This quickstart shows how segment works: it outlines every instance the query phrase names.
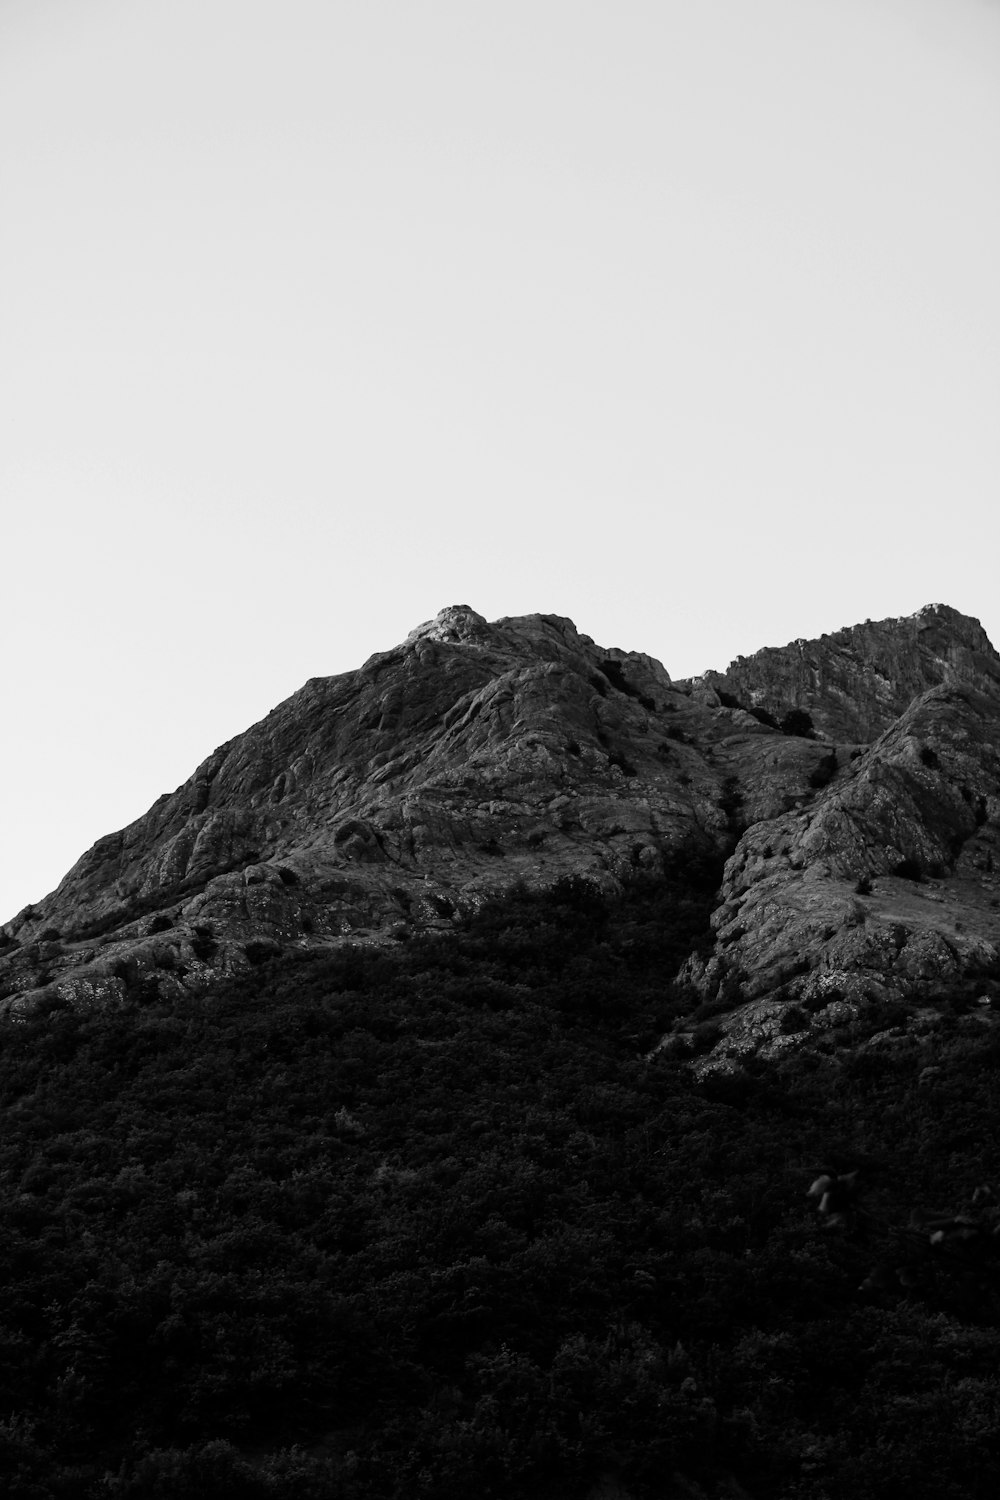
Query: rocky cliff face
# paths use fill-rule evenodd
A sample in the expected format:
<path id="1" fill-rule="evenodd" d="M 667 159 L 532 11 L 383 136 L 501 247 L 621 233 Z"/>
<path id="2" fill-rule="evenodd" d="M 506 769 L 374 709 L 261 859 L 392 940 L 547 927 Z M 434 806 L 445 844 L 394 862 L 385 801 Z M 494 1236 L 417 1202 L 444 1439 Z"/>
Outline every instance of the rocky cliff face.
<path id="1" fill-rule="evenodd" d="M 396 648 L 373 656 L 356 672 L 311 681 L 267 718 L 213 753 L 185 784 L 128 827 L 97 842 L 44 901 L 20 914 L 6 929 L 15 942 L 0 959 L 6 1005 L 29 1006 L 54 993 L 75 1003 L 107 1003 L 139 983 L 191 987 L 286 947 L 399 938 L 415 927 L 448 926 L 456 914 L 521 880 L 533 886 L 577 874 L 609 888 L 690 844 L 721 849 L 731 837 L 732 808 L 742 799 L 756 817 L 771 817 L 806 795 L 823 747 L 774 734 L 748 715 L 696 700 L 674 687 L 662 665 L 645 655 L 599 648 L 565 619 L 540 615 L 489 623 L 465 605 L 444 610 Z"/>
<path id="2" fill-rule="evenodd" d="M 266 718 L 212 754 L 184 785 L 86 853 L 51 895 L 7 924 L 0 960 L 0 1004 L 15 1011 L 51 1003 L 108 1004 L 129 993 L 197 988 L 285 949 L 401 939 L 418 927 L 448 927 L 458 914 L 519 881 L 538 886 L 576 875 L 608 889 L 693 852 L 731 853 L 715 919 L 717 947 L 709 962 L 689 964 L 687 979 L 710 1001 L 726 998 L 724 1054 L 790 1043 L 782 1024 L 792 1003 L 828 1013 L 960 980 L 980 989 L 999 975 L 1000 893 L 994 873 L 1000 817 L 1000 662 L 977 623 L 943 607 L 740 659 L 726 672 L 679 684 L 650 656 L 599 647 L 564 618 L 538 615 L 489 623 L 467 606 L 455 606 L 349 674 L 310 682 Z M 817 738 L 780 730 L 792 708 L 810 715 Z"/>
<path id="3" fill-rule="evenodd" d="M 1000 663 L 980 623 L 942 604 L 928 605 L 912 616 L 856 625 L 812 641 L 801 639 L 779 648 L 766 648 L 749 657 L 740 657 L 723 673 L 708 672 L 700 682 L 754 710 L 763 711 L 781 723 L 791 711 L 807 712 L 821 738 L 864 744 L 882 735 L 915 698 L 932 687 L 997 682 Z"/>
<path id="4" fill-rule="evenodd" d="M 810 806 L 749 828 L 727 864 L 715 917 L 716 950 L 706 965 L 691 965 L 691 976 L 704 995 L 731 994 L 720 1053 L 731 1057 L 798 1044 L 802 1036 L 787 1030 L 789 1002 L 804 1006 L 803 1026 L 829 1030 L 872 1005 L 900 999 L 917 1004 L 957 990 L 985 1003 L 1000 1000 L 1000 696 L 992 682 L 988 692 L 970 687 L 936 688 L 918 697 L 874 745 L 848 761 Z"/>

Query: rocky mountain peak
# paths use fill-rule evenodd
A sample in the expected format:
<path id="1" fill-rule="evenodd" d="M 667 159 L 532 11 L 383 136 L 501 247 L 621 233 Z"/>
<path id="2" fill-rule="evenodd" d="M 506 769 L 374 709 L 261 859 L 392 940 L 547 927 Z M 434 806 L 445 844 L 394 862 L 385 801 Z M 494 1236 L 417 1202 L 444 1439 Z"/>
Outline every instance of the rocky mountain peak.
<path id="1" fill-rule="evenodd" d="M 423 639 L 449 643 L 484 641 L 490 639 L 490 628 L 485 618 L 466 605 L 454 605 L 443 608 L 433 619 L 415 628 L 406 638 L 407 644 Z"/>
<path id="2" fill-rule="evenodd" d="M 917 695 L 936 686 L 997 680 L 997 655 L 979 621 L 942 604 L 929 604 L 912 615 L 854 625 L 813 640 L 798 639 L 783 647 L 768 647 L 752 655 L 738 657 L 723 673 L 709 672 L 699 681 L 723 696 L 782 721 L 792 711 L 807 712 L 821 737 L 866 744 L 883 733 Z"/>
<path id="3" fill-rule="evenodd" d="M 978 987 L 1000 978 L 1000 662 L 979 623 L 943 605 L 741 657 L 725 672 L 674 683 L 661 663 L 645 653 L 599 646 L 563 616 L 536 614 L 489 622 L 468 605 L 452 605 L 353 672 L 312 680 L 258 723 L 213 752 L 183 785 L 85 853 L 53 893 L 6 924 L 0 949 L 0 1005 L 18 1010 L 46 1003 L 109 1004 L 127 994 L 196 989 L 286 950 L 405 940 L 414 930 L 449 927 L 460 915 L 519 883 L 542 888 L 570 876 L 609 893 L 689 860 L 728 859 L 715 913 L 715 953 L 688 966 L 685 980 L 714 1004 L 723 996 L 730 1008 L 725 1045 L 736 1050 L 789 1043 L 779 1021 L 790 1003 L 860 1005 L 960 979 Z"/>

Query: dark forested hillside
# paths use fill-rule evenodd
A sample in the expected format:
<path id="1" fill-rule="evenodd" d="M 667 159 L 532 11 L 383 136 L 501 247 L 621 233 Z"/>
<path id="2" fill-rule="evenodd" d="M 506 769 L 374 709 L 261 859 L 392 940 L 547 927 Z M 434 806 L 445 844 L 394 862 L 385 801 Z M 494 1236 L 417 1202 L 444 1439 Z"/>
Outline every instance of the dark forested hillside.
<path id="1" fill-rule="evenodd" d="M 491 903 L 447 936 L 260 964 L 250 976 L 201 997 L 131 993 L 121 1008 L 88 1013 L 57 1003 L 0 1029 L 0 1192 L 0 1475 L 11 1500 L 184 1500 L 195 1496 L 322 1500 L 585 1498 L 601 1482 L 637 1499 L 750 1495 L 765 1500 L 867 1500 L 899 1493 L 936 1500 L 1000 1493 L 1000 1258 L 992 1193 L 1000 1134 L 1000 1045 L 989 1012 L 942 996 L 907 1019 L 893 1014 L 825 1036 L 822 1048 L 699 1081 L 683 1048 L 652 1050 L 673 1021 L 697 1003 L 667 981 L 706 929 L 718 868 L 695 861 L 608 901 L 580 882 Z M 711 1040 L 705 1007 L 691 1016 L 694 1049 Z"/>

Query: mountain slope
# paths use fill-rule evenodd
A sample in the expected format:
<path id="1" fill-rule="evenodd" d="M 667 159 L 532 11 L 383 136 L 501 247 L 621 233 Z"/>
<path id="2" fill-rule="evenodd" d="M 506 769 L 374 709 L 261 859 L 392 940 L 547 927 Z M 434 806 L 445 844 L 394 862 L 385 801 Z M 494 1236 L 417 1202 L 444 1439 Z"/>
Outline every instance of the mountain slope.
<path id="1" fill-rule="evenodd" d="M 701 680 L 750 707 L 766 711 L 779 720 L 795 709 L 809 714 L 818 733 L 829 739 L 867 743 L 881 735 L 915 698 L 934 686 L 979 685 L 985 680 L 998 681 L 1000 666 L 995 652 L 980 623 L 945 605 L 928 605 L 911 616 L 856 625 L 811 641 L 800 639 L 782 648 L 767 648 L 732 663 L 724 674 L 710 672 Z"/>
<path id="2" fill-rule="evenodd" d="M 259 723 L 214 752 L 186 783 L 125 829 L 98 841 L 48 897 L 10 922 L 0 964 L 0 1004 L 28 1010 L 52 997 L 78 1004 L 112 1002 L 139 986 L 168 993 L 197 988 L 278 952 L 405 938 L 413 930 L 448 926 L 492 895 L 522 883 L 542 889 L 570 875 L 612 894 L 641 871 L 654 876 L 687 852 L 731 857 L 716 916 L 717 953 L 687 976 L 707 996 L 779 1007 L 829 994 L 859 1000 L 962 975 L 977 986 L 995 971 L 1000 931 L 991 895 L 1000 780 L 995 750 L 1000 719 L 1000 662 L 978 623 L 943 606 L 740 659 L 724 673 L 674 684 L 660 663 L 640 653 L 601 648 L 561 617 L 536 615 L 489 623 L 467 606 L 453 606 L 353 672 L 312 680 Z M 853 887 L 874 877 L 873 895 L 859 898 Z M 914 870 L 934 880 L 915 896 Z"/>
<path id="3" fill-rule="evenodd" d="M 1000 695 L 963 686 L 936 688 L 919 696 L 866 753 L 848 762 L 813 805 L 748 828 L 727 864 L 715 917 L 716 950 L 707 966 L 690 971 L 706 996 L 726 990 L 744 1002 L 725 1022 L 728 1044 L 721 1053 L 738 1057 L 767 1046 L 798 1046 L 803 1036 L 783 1033 L 789 1001 L 803 1001 L 815 1027 L 835 1027 L 870 1002 L 931 1000 L 944 989 L 984 1000 L 1000 997 Z"/>

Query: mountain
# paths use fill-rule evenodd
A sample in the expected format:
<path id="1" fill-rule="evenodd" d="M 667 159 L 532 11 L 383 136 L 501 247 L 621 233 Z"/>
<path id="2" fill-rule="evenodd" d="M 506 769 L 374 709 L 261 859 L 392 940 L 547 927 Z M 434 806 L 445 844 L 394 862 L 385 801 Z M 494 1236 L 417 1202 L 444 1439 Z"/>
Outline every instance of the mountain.
<path id="1" fill-rule="evenodd" d="M 183 787 L 85 855 L 51 896 L 7 925 L 0 1024 L 0 1286 L 0 1490 L 30 1500 L 318 1500 L 468 1500 L 884 1500 L 957 1500 L 1000 1491 L 1000 1222 L 997 997 L 998 661 L 975 622 L 939 607 L 761 654 L 694 681 L 674 681 L 649 657 L 600 647 L 555 616 L 488 622 L 454 607 L 357 671 L 312 683 L 213 755 Z"/>
<path id="2" fill-rule="evenodd" d="M 942 605 L 740 658 L 724 672 L 678 682 L 651 656 L 598 646 L 565 618 L 540 614 L 489 622 L 466 605 L 451 607 L 351 673 L 312 680 L 260 722 L 215 751 L 183 785 L 126 828 L 97 841 L 49 896 L 8 922 L 0 962 L 0 1004 L 17 1014 L 48 1004 L 109 1005 L 140 989 L 169 996 L 240 974 L 278 953 L 402 941 L 417 930 L 443 929 L 503 891 L 579 879 L 607 894 L 695 859 L 727 859 L 714 920 L 715 952 L 685 965 L 683 981 L 722 1014 L 716 1060 L 798 1045 L 802 1030 L 830 1025 L 871 1003 L 959 984 L 989 998 L 1000 975 L 1000 754 L 1000 660 L 978 622 Z"/>
<path id="3" fill-rule="evenodd" d="M 996 654 L 980 623 L 944 605 L 929 605 L 910 617 L 856 625 L 811 641 L 800 639 L 782 648 L 766 648 L 732 663 L 725 674 L 708 672 L 703 680 L 757 709 L 781 717 L 794 710 L 809 712 L 818 734 L 830 739 L 868 743 L 884 733 L 916 697 L 934 686 L 965 683 L 975 688 L 985 680 L 996 680 Z"/>

